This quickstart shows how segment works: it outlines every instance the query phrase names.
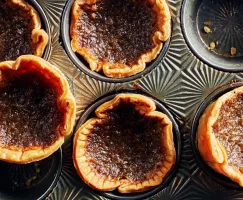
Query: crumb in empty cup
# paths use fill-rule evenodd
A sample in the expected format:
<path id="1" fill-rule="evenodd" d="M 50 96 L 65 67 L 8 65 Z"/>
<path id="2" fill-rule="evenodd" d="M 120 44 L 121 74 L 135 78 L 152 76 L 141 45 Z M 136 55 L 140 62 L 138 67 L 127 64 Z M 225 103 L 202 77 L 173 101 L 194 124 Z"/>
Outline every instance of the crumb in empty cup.
<path id="1" fill-rule="evenodd" d="M 210 50 L 214 50 L 216 46 L 215 42 L 211 42 L 209 46 Z"/>
<path id="2" fill-rule="evenodd" d="M 203 23 L 205 24 L 203 25 L 212 26 L 213 24 L 213 22 L 209 21 L 207 21 Z"/>
<path id="3" fill-rule="evenodd" d="M 204 29 L 205 33 L 211 33 L 212 32 L 210 28 L 206 26 L 204 26 Z"/>
<path id="4" fill-rule="evenodd" d="M 236 48 L 235 47 L 231 47 L 231 55 L 234 56 L 237 52 Z"/>

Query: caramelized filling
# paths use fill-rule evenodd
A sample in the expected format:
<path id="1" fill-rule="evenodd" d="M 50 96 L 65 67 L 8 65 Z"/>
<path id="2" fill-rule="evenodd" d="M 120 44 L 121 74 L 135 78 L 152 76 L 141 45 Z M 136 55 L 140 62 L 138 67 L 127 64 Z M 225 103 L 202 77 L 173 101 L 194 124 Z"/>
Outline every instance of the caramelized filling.
<path id="1" fill-rule="evenodd" d="M 157 118 L 150 118 L 142 115 L 137 111 L 135 109 L 133 105 L 123 102 L 108 113 L 109 117 L 102 122 L 104 123 L 95 125 L 92 131 L 88 138 L 87 155 L 89 157 L 93 167 L 100 174 L 102 174 L 111 178 L 119 179 L 126 178 L 133 181 L 143 180 L 150 177 L 161 165 L 165 157 L 164 151 L 162 145 L 162 137 L 161 132 L 163 131 L 163 127 Z"/>
<path id="2" fill-rule="evenodd" d="M 14 60 L 21 55 L 30 54 L 34 53 L 33 52 L 31 44 L 31 33 L 33 25 L 31 19 L 30 14 L 23 11 L 19 9 L 13 9 L 8 6 L 7 5 L 4 0 L 0 0 L 0 56 L 0 61 L 13 60 Z"/>
<path id="3" fill-rule="evenodd" d="M 12 71 L 10 76 L 9 70 L 6 71 L 0 72 L 0 138 L 0 146 L 12 146 L 25 148 L 35 146 L 40 146 L 44 147 L 48 146 L 54 142 L 58 136 L 57 129 L 58 125 L 64 121 L 63 116 L 57 105 L 58 94 L 56 90 L 49 81 L 45 80 L 45 78 L 35 72 L 24 72 L 22 75 Z"/>
<path id="4" fill-rule="evenodd" d="M 228 162 L 231 164 L 235 165 L 239 169 L 243 168 L 243 105 L 243 95 L 237 95 L 237 96 L 231 99 L 227 100 L 221 108 L 219 116 L 213 127 L 213 131 L 214 131 L 216 137 L 220 142 L 226 150 L 228 157 Z"/>
<path id="5" fill-rule="evenodd" d="M 81 46 L 90 50 L 93 55 L 95 55 L 98 60 L 102 62 L 117 62 L 129 65 L 136 64 L 140 56 L 150 50 L 154 47 L 152 37 L 157 29 L 156 18 L 155 12 L 152 10 L 151 6 L 148 2 L 141 0 L 103 0 L 92 6 L 85 5 L 80 8 L 84 11 L 79 19 L 77 34 L 80 36 L 79 41 Z"/>

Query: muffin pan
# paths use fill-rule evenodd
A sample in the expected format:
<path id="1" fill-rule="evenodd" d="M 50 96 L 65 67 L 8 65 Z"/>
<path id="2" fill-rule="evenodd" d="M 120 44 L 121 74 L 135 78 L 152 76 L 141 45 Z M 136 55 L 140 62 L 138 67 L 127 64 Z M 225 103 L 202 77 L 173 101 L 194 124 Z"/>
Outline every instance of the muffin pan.
<path id="1" fill-rule="evenodd" d="M 173 24 L 171 38 L 167 42 L 158 58 L 140 74 L 126 79 L 113 80 L 91 72 L 83 61 L 72 52 L 69 45 L 70 39 L 69 35 L 70 11 L 73 0 L 36 0 L 27 1 L 32 5 L 39 3 L 39 7 L 35 7 L 43 19 L 43 25 L 50 36 L 49 46 L 46 50 L 44 58 L 59 67 L 66 76 L 77 103 L 77 117 L 76 130 L 85 118 L 83 113 L 91 112 L 90 108 L 96 105 L 111 94 L 125 90 L 131 92 L 138 91 L 153 97 L 159 103 L 166 107 L 176 120 L 179 126 L 181 141 L 181 155 L 178 169 L 169 176 L 162 185 L 145 193 L 124 196 L 115 192 L 101 193 L 91 189 L 77 175 L 73 165 L 72 156 L 72 138 L 68 138 L 62 148 L 62 158 L 57 151 L 53 156 L 54 161 L 49 173 L 38 182 L 33 181 L 31 186 L 25 190 L 29 192 L 31 188 L 39 188 L 27 193 L 33 195 L 29 199 L 67 200 L 86 199 L 101 199 L 105 197 L 109 199 L 145 199 L 202 199 L 243 198 L 243 189 L 219 176 L 214 171 L 208 172 L 203 166 L 197 153 L 195 141 L 196 120 L 193 121 L 193 133 L 191 129 L 192 119 L 200 103 L 204 101 L 210 92 L 233 80 L 243 80 L 242 74 L 228 72 L 242 72 L 242 40 L 238 39 L 231 43 L 216 47 L 215 52 L 208 49 L 208 45 L 213 41 L 218 42 L 213 38 L 224 35 L 217 31 L 212 34 L 206 34 L 204 30 L 205 22 L 214 20 L 215 12 L 209 14 L 208 10 L 213 9 L 218 10 L 218 6 L 210 6 L 212 2 L 225 3 L 229 6 L 224 6 L 224 12 L 231 13 L 233 6 L 237 5 L 233 12 L 241 8 L 242 2 L 238 0 L 196 0 L 192 1 L 186 0 L 168 0 L 172 16 Z M 0 199 L 18 199 L 16 187 L 14 191 L 6 188 L 8 182 L 1 179 L 2 189 Z M 236 53 L 233 57 L 229 49 L 235 45 Z M 28 169 L 28 175 L 31 170 L 35 171 L 35 167 L 31 165 Z M 226 41 L 231 36 L 227 35 L 221 42 Z M 233 86 L 239 83 L 229 83 L 229 87 Z M 206 25 L 213 30 L 213 25 Z M 239 34 L 243 27 L 239 26 Z M 232 34 L 232 38 L 236 38 L 236 34 Z M 21 165 L 17 170 L 23 170 Z M 10 170 L 6 170 L 5 177 Z M 201 112 L 204 106 L 200 106 Z M 220 89 L 222 93 L 226 91 Z M 16 171 L 16 166 L 12 169 Z M 205 11 L 203 8 L 205 3 Z M 227 54 L 223 53 L 227 50 Z M 215 69 L 223 70 L 223 72 Z M 45 196 L 50 192 L 49 196 Z"/>

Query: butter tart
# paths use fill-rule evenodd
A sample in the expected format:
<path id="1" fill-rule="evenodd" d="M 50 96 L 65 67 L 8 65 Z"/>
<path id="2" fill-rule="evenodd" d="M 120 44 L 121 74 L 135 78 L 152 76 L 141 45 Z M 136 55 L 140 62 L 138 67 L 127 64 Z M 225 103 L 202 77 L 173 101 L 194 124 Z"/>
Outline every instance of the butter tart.
<path id="1" fill-rule="evenodd" d="M 0 54 L 0 61 L 13 60 L 17 59 L 21 55 L 32 54 L 41 57 L 48 42 L 48 36 L 46 32 L 41 28 L 41 21 L 37 12 L 35 9 L 23 0 L 0 0 L 0 47 L 1 45 Z"/>
<path id="2" fill-rule="evenodd" d="M 176 158 L 176 154 L 174 144 L 171 120 L 163 113 L 156 111 L 155 103 L 149 98 L 138 94 L 120 94 L 111 100 L 99 106 L 95 112 L 96 117 L 91 118 L 80 127 L 77 131 L 74 138 L 74 147 L 73 156 L 74 164 L 79 175 L 88 185 L 95 189 L 102 191 L 111 191 L 117 189 L 121 193 L 131 193 L 144 191 L 159 185 L 173 168 Z"/>
<path id="3" fill-rule="evenodd" d="M 43 159 L 55 152 L 64 142 L 64 136 L 71 134 L 75 119 L 76 107 L 74 98 L 70 91 L 67 80 L 58 68 L 57 68 L 41 58 L 31 55 L 25 55 L 20 57 L 15 61 L 6 61 L 0 63 L 0 160 L 18 164 L 27 163 Z"/>
<path id="4" fill-rule="evenodd" d="M 131 76 L 143 71 L 148 63 L 156 58 L 163 46 L 163 43 L 169 38 L 171 30 L 170 20 L 171 18 L 169 9 L 165 0 L 75 0 L 72 10 L 72 17 L 70 29 L 71 43 L 72 50 L 82 56 L 88 63 L 91 70 L 98 72 L 102 71 L 107 77 L 118 78 L 122 78 Z"/>
<path id="5" fill-rule="evenodd" d="M 199 152 L 206 163 L 217 172 L 227 177 L 236 182 L 241 186 L 243 186 L 243 87 L 240 87 L 226 93 L 216 100 L 216 101 L 209 105 L 200 119 L 198 128 L 197 139 Z"/>

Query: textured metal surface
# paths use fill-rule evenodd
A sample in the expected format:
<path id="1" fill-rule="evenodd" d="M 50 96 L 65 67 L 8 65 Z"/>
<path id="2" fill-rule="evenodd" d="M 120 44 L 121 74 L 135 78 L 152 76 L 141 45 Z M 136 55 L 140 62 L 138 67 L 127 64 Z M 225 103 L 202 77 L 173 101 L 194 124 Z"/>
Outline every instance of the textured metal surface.
<path id="1" fill-rule="evenodd" d="M 62 11 L 66 1 L 64 0 L 38 0 L 46 13 L 51 24 L 52 38 L 52 49 L 50 57 L 50 61 L 62 70 L 68 79 L 72 90 L 76 98 L 78 111 L 77 116 L 77 120 L 85 108 L 104 94 L 123 89 L 133 90 L 137 88 L 153 96 L 165 104 L 171 110 L 181 123 L 182 141 L 182 152 L 179 170 L 175 178 L 170 182 L 169 186 L 148 199 L 160 200 L 205 199 L 243 199 L 243 191 L 238 191 L 230 190 L 214 182 L 200 170 L 192 152 L 190 137 L 190 124 L 194 114 L 199 105 L 209 93 L 219 86 L 235 79 L 239 80 L 243 80 L 242 74 L 232 74 L 218 71 L 211 68 L 199 60 L 192 54 L 187 46 L 182 33 L 180 21 L 180 9 L 182 0 L 168 0 L 172 14 L 173 24 L 173 30 L 169 50 L 161 63 L 150 74 L 139 80 L 125 84 L 104 83 L 93 79 L 85 75 L 74 66 L 66 55 L 59 38 L 60 36 L 60 19 L 62 15 Z M 72 143 L 70 137 L 66 142 L 63 148 L 63 166 L 60 179 L 56 187 L 47 199 L 50 200 L 77 200 L 81 199 L 102 200 L 107 198 L 100 196 L 86 185 L 80 179 L 76 174 L 72 161 Z"/>

